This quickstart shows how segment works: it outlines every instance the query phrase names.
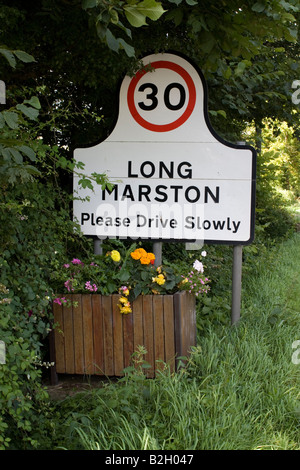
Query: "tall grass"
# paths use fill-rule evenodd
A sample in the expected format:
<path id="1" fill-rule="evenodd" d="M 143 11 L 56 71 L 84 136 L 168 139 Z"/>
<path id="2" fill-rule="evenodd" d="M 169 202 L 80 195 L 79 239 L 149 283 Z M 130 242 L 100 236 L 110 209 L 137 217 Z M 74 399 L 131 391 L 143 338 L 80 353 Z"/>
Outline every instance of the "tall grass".
<path id="1" fill-rule="evenodd" d="M 224 325 L 214 326 L 208 324 L 191 356 L 187 367 L 172 375 L 167 369 L 155 379 L 148 380 L 138 373 L 130 373 L 125 379 L 84 395 L 67 400 L 60 407 L 60 412 L 66 416 L 64 427 L 65 440 L 61 444 L 68 448 L 128 450 L 164 450 L 279 449 L 300 450 L 300 437 L 299 432 L 300 416 L 299 389 L 300 365 L 292 362 L 292 343 L 300 338 L 299 326 L 300 314 L 300 240 L 298 235 L 274 249 L 257 267 L 257 271 L 243 278 L 243 298 L 242 319 L 236 326 Z"/>

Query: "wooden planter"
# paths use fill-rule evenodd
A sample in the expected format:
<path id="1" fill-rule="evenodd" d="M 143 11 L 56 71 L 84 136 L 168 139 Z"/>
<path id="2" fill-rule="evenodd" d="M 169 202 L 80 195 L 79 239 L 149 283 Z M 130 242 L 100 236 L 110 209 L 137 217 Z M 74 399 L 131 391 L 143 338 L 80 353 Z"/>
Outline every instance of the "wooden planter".
<path id="1" fill-rule="evenodd" d="M 66 307 L 53 303 L 54 321 L 55 325 L 53 355 L 57 374 L 80 374 L 114 376 L 121 376 L 125 367 L 130 366 L 132 355 L 139 345 L 143 345 L 148 352 L 144 358 L 151 367 L 146 374 L 150 377 L 154 377 L 157 370 L 162 367 L 162 362 L 169 364 L 172 371 L 176 370 L 178 357 L 188 355 L 191 346 L 196 346 L 196 326 L 195 297 L 184 291 L 171 295 L 152 295 L 140 296 L 133 302 L 132 313 L 125 315 L 120 313 L 118 305 L 119 295 L 102 296 L 97 294 L 71 295 L 64 296 L 73 302 L 77 302 L 78 306 Z"/>

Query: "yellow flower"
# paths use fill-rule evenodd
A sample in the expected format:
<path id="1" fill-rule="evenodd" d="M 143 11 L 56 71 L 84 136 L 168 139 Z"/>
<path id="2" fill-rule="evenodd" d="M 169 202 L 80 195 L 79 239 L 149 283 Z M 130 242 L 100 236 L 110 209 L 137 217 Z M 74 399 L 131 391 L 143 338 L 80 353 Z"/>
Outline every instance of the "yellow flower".
<path id="1" fill-rule="evenodd" d="M 123 295 L 124 296 L 128 296 L 130 292 L 128 287 L 124 286 L 123 286 L 119 288 L 119 294 Z"/>
<path id="2" fill-rule="evenodd" d="M 160 274 L 156 277 L 152 278 L 152 282 L 156 282 L 159 285 L 163 285 L 165 283 L 165 279 L 163 275 L 164 274 Z"/>
<path id="3" fill-rule="evenodd" d="M 132 310 L 130 306 L 125 306 L 120 308 L 120 312 L 123 314 L 127 314 L 132 312 Z"/>
<path id="4" fill-rule="evenodd" d="M 153 289 L 152 288 L 152 293 L 156 295 L 160 293 L 156 290 L 154 289 Z"/>
<path id="5" fill-rule="evenodd" d="M 112 250 L 111 255 L 112 260 L 116 262 L 120 261 L 121 257 L 119 252 L 116 250 Z"/>
<path id="6" fill-rule="evenodd" d="M 120 297 L 118 306 L 120 310 L 120 313 L 125 314 L 131 313 L 132 312 L 131 305 L 127 298 L 125 297 Z"/>

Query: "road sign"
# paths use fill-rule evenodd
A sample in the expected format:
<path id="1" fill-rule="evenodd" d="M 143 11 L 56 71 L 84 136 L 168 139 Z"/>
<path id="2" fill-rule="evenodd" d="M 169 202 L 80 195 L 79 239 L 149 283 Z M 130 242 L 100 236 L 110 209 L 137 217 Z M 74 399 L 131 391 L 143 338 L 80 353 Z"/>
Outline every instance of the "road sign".
<path id="1" fill-rule="evenodd" d="M 235 145 L 222 140 L 212 128 L 208 120 L 206 86 L 202 73 L 188 60 L 176 54 L 165 53 L 147 56 L 143 60 L 145 67 L 133 77 L 125 76 L 120 89 L 119 114 L 117 123 L 110 136 L 104 141 L 92 147 L 75 150 L 74 157 L 85 164 L 84 173 L 88 175 L 105 172 L 115 185 L 111 193 L 98 187 L 93 191 L 78 186 L 78 177 L 74 175 L 74 196 L 82 198 L 74 200 L 74 217 L 79 221 L 83 233 L 101 238 L 121 238 L 188 241 L 202 241 L 216 243 L 249 244 L 252 240 L 254 231 L 255 149 L 246 145 Z"/>
<path id="2" fill-rule="evenodd" d="M 193 111 L 196 100 L 196 90 L 193 80 L 187 71 L 182 67 L 174 62 L 163 60 L 158 60 L 151 63 L 152 68 L 156 71 L 155 81 L 147 71 L 142 70 L 132 79 L 128 88 L 127 99 L 129 111 L 136 122 L 146 129 L 155 132 L 167 132 L 178 128 L 188 119 Z M 139 93 L 147 92 L 144 100 L 139 101 L 140 97 Z M 188 97 L 186 91 L 186 86 L 188 91 Z"/>

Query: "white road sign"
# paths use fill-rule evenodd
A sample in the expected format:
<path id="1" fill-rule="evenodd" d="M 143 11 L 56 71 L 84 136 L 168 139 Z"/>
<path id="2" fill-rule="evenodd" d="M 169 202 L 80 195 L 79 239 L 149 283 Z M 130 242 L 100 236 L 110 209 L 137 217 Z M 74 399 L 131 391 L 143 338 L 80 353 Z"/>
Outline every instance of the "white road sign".
<path id="1" fill-rule="evenodd" d="M 110 136 L 103 142 L 92 147 L 76 149 L 74 153 L 75 160 L 85 163 L 85 175 L 105 172 L 115 185 L 111 193 L 98 187 L 93 191 L 78 187 L 78 177 L 74 175 L 74 196 L 82 198 L 74 201 L 74 217 L 79 221 L 83 234 L 100 237 L 184 241 L 202 241 L 216 243 L 248 244 L 252 241 L 254 228 L 255 164 L 256 156 L 255 151 L 251 146 L 231 144 L 222 140 L 212 129 L 207 116 L 207 97 L 205 81 L 201 73 L 187 59 L 175 54 L 164 53 L 145 57 L 142 61 L 146 67 L 133 77 L 126 76 L 121 84 L 118 122 Z"/>

